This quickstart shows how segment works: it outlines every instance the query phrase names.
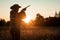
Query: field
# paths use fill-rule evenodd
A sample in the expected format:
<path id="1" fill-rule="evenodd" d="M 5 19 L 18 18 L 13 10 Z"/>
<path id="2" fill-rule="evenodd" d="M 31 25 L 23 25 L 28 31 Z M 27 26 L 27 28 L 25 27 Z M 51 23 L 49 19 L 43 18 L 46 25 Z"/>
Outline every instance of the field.
<path id="1" fill-rule="evenodd" d="M 20 28 L 21 35 L 19 36 L 21 36 L 21 40 L 58 40 L 60 36 L 60 28 L 47 27 L 29 27 L 25 28 Z M 10 34 L 10 27 L 0 27 L 0 40 L 11 40 L 12 38 Z"/>

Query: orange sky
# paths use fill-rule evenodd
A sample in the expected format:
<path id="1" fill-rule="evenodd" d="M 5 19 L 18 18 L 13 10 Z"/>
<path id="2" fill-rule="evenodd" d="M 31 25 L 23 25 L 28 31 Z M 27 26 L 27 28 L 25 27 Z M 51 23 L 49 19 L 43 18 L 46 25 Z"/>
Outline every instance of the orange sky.
<path id="1" fill-rule="evenodd" d="M 59 11 L 60 9 L 60 0 L 0 0 L 0 18 L 2 18 L 6 20 L 9 20 L 10 18 L 9 19 L 10 15 L 10 10 L 11 12 L 10 7 L 14 4 L 16 4 L 14 3 L 21 5 L 19 6 L 23 6 L 22 7 L 20 10 L 25 7 L 29 5 L 31 5 L 28 9 L 27 7 L 26 14 L 28 18 L 28 16 L 32 18 L 30 19 L 34 19 L 35 18 L 37 13 L 39 13 L 43 16 L 46 17 L 50 16 L 54 16 L 55 12 L 55 11 Z"/>

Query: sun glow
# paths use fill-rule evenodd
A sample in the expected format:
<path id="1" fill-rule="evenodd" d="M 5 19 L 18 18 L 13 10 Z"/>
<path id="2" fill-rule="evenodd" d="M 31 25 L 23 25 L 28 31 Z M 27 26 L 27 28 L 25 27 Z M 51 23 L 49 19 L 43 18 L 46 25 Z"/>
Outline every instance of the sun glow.
<path id="1" fill-rule="evenodd" d="M 29 23 L 31 19 L 30 17 L 26 17 L 25 19 L 22 20 L 26 23 Z"/>

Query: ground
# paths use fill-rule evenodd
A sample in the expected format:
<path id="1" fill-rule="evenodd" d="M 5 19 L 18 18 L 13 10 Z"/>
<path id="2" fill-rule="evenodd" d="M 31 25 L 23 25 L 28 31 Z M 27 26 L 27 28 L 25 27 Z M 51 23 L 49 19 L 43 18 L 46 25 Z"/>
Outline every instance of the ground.
<path id="1" fill-rule="evenodd" d="M 58 40 L 60 36 L 59 31 L 60 33 L 60 28 L 47 27 L 42 27 L 38 26 L 40 27 L 33 27 L 23 28 L 19 29 L 22 31 L 20 31 L 21 33 L 20 37 L 21 35 L 21 40 Z M 3 27 L 5 28 L 1 27 L 3 28 L 0 27 L 0 40 L 11 40 L 10 29 L 10 27 Z"/>

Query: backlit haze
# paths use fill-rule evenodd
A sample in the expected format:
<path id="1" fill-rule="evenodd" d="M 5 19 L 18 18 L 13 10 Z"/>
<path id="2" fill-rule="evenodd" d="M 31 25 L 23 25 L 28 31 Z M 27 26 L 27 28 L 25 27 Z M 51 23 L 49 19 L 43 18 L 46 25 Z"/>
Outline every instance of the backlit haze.
<path id="1" fill-rule="evenodd" d="M 23 8 L 29 5 L 31 5 L 31 6 L 27 8 L 26 13 L 27 17 L 31 17 L 29 18 L 34 19 L 35 18 L 37 13 L 40 13 L 43 17 L 44 15 L 44 19 L 45 17 L 54 16 L 56 10 L 58 12 L 60 9 L 60 0 L 0 0 L 0 18 L 2 18 L 6 20 L 9 20 L 10 18 L 10 11 L 11 11 L 10 7 L 14 4 L 19 4 L 22 8 L 21 7 L 19 11 Z"/>

